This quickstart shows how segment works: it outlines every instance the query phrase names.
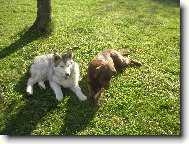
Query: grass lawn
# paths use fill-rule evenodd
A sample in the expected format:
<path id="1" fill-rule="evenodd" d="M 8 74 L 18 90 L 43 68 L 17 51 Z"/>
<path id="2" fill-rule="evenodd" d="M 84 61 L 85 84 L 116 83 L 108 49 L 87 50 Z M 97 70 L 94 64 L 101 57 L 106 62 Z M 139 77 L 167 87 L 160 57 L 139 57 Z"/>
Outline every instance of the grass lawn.
<path id="1" fill-rule="evenodd" d="M 180 84 L 180 8 L 179 1 L 175 0 L 68 0 L 52 0 L 52 14 L 55 27 L 54 33 L 48 37 L 36 39 L 24 35 L 24 33 L 32 24 L 35 20 L 36 14 L 36 0 L 0 0 L 0 89 L 0 134 L 17 135 L 181 135 L 180 118 L 181 109 Z M 34 95 L 30 97 L 26 95 L 26 86 L 27 80 L 30 76 L 28 70 L 31 63 L 36 55 L 46 53 L 52 53 L 56 51 L 64 51 L 73 45 L 78 45 L 82 48 L 74 52 L 74 60 L 78 62 L 80 67 L 80 85 L 84 94 L 88 95 L 85 77 L 87 68 L 90 61 L 97 53 L 106 48 L 113 48 L 118 50 L 124 48 L 129 50 L 131 54 L 130 57 L 141 61 L 144 65 L 139 68 L 132 67 L 125 69 L 123 73 L 115 75 L 111 80 L 110 88 L 105 91 L 101 97 L 99 107 L 96 107 L 88 101 L 82 102 L 68 89 L 62 89 L 64 94 L 64 99 L 61 103 L 56 101 L 55 96 L 48 83 L 46 90 L 41 90 L 38 85 L 34 86 Z"/>

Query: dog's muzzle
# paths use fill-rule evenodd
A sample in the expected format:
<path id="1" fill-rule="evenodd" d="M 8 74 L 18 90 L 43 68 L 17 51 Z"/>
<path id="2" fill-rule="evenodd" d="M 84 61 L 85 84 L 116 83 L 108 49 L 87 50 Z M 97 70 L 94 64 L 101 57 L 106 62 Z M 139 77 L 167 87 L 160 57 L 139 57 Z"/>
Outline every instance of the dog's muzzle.
<path id="1" fill-rule="evenodd" d="M 69 79 L 70 75 L 69 74 L 65 74 L 65 76 L 63 76 L 65 80 Z"/>

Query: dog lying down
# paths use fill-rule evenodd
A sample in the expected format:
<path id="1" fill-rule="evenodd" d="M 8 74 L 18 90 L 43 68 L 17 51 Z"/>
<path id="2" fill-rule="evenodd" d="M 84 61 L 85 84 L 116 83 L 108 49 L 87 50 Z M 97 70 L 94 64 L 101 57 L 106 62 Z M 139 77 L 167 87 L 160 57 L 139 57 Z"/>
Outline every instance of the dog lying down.
<path id="1" fill-rule="evenodd" d="M 108 88 L 111 77 L 118 71 L 122 71 L 123 69 L 124 68 L 130 65 L 135 66 L 139 66 L 143 65 L 139 62 L 131 60 L 128 58 L 122 57 L 129 54 L 128 50 L 123 50 L 117 51 L 113 49 L 106 49 L 98 54 L 97 56 L 93 58 L 89 65 L 87 75 L 87 84 L 89 92 L 89 97 L 92 99 L 93 103 L 98 105 L 99 103 L 99 98 L 101 94 L 104 90 Z"/>
<path id="2" fill-rule="evenodd" d="M 33 94 L 33 87 L 36 83 L 40 84 L 38 85 L 44 89 L 45 89 L 45 86 L 44 81 L 49 81 L 50 86 L 53 90 L 55 94 L 58 101 L 61 101 L 63 98 L 63 94 L 60 86 L 71 89 L 77 96 L 80 100 L 86 100 L 87 98 L 81 91 L 81 89 L 78 83 L 79 81 L 79 68 L 78 64 L 74 61 L 72 59 L 72 53 L 73 52 L 69 51 L 68 52 L 49 54 L 37 56 L 36 56 L 33 63 L 30 68 L 31 78 L 30 77 L 27 84 L 27 88 L 26 90 L 29 95 Z"/>

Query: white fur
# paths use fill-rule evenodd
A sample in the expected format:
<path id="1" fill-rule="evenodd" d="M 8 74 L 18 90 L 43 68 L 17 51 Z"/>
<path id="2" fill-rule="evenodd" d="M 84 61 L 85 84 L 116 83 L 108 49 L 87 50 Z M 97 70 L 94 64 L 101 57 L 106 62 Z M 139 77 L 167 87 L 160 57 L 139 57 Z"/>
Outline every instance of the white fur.
<path id="1" fill-rule="evenodd" d="M 58 62 L 58 64 L 56 67 L 53 59 L 53 54 L 49 54 L 47 55 L 43 55 L 35 57 L 33 64 L 31 66 L 30 70 L 31 74 L 31 78 L 29 78 L 27 85 L 27 90 L 26 88 L 27 93 L 32 94 L 33 94 L 33 84 L 34 86 L 37 82 L 38 83 L 40 87 L 44 89 L 46 88 L 44 82 L 44 81 L 48 80 L 50 85 L 54 92 L 56 96 L 56 99 L 60 101 L 63 99 L 63 94 L 60 86 L 71 89 L 77 96 L 80 100 L 85 100 L 88 98 L 81 92 L 81 88 L 80 88 L 78 83 L 79 81 L 79 67 L 77 63 L 72 60 L 69 60 L 67 65 L 62 61 Z M 70 76 L 69 77 L 68 79 L 65 79 L 66 74 Z"/>

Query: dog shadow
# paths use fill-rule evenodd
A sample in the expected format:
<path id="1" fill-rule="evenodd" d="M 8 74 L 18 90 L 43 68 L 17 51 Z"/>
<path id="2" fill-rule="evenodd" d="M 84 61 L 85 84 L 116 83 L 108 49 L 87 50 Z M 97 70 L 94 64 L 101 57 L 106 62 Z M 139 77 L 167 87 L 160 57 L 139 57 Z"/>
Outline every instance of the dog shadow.
<path id="1" fill-rule="evenodd" d="M 19 107 L 19 111 L 15 114 L 10 117 L 12 118 L 7 118 L 8 122 L 5 123 L 5 127 L 4 128 L 1 132 L 1 134 L 6 135 L 13 136 L 26 135 L 30 135 L 33 130 L 35 130 L 36 126 L 48 112 L 57 108 L 57 106 L 58 102 L 48 93 L 52 93 L 50 89 L 49 89 L 45 92 L 38 87 L 38 85 L 35 85 L 34 87 L 36 95 L 35 94 L 31 96 L 27 95 L 26 91 L 26 87 L 27 81 L 29 77 L 29 71 L 27 71 L 27 72 L 20 80 L 15 87 L 15 90 L 21 94 L 21 102 L 24 102 L 24 104 L 13 102 L 10 105 L 5 111 L 4 117 L 5 116 L 6 118 L 6 113 L 9 113 L 16 108 Z M 20 107 L 18 106 L 21 105 Z"/>
<path id="2" fill-rule="evenodd" d="M 26 90 L 26 86 L 29 76 L 30 78 L 29 69 L 25 74 L 20 80 L 15 87 L 15 90 L 21 94 L 21 102 L 24 102 L 24 104 L 19 104 L 15 102 L 10 103 L 8 108 L 4 111 L 4 115 L 6 119 L 5 127 L 1 130 L 0 134 L 12 136 L 29 135 L 35 130 L 38 123 L 42 122 L 44 117 L 51 111 L 55 110 L 62 110 L 62 106 L 58 106 L 63 103 L 63 107 L 67 110 L 63 114 L 63 122 L 61 126 L 60 124 L 61 129 L 57 135 L 75 135 L 80 131 L 86 128 L 95 115 L 95 114 L 98 109 L 97 107 L 93 105 L 88 101 L 81 101 L 68 89 L 63 89 L 64 97 L 70 96 L 67 101 L 58 102 L 55 98 L 54 93 L 46 81 L 46 90 L 40 89 L 38 85 L 34 85 L 34 94 L 31 96 L 27 95 Z M 84 94 L 87 95 L 86 81 L 83 78 L 80 82 L 80 86 Z M 9 113 L 18 107 L 19 105 L 19 111 L 15 114 L 10 117 L 6 116 L 7 113 Z M 53 132 L 51 135 L 55 135 Z"/>
<path id="3" fill-rule="evenodd" d="M 89 97 L 88 97 L 88 101 L 81 101 L 70 99 L 69 100 L 66 104 L 67 109 L 68 109 L 64 120 L 64 124 L 62 127 L 61 135 L 74 135 L 83 130 L 89 125 L 91 120 L 95 117 L 97 110 L 98 112 L 99 106 L 94 104 Z M 85 74 L 79 84 L 81 88 L 83 93 L 88 96 L 88 95 L 87 80 L 86 82 L 87 77 Z M 122 73 L 128 68 L 131 67 L 139 67 L 142 65 L 139 65 L 133 64 L 123 69 L 118 69 L 116 74 L 114 75 L 116 76 Z M 109 84 L 106 89 L 108 89 L 111 84 Z M 74 104 L 74 108 L 73 106 Z"/>
<path id="4" fill-rule="evenodd" d="M 90 101 L 89 96 L 87 101 L 79 101 L 78 98 L 74 97 L 70 98 L 68 102 L 67 102 L 65 106 L 67 109 L 67 111 L 64 120 L 64 125 L 62 126 L 61 135 L 75 135 L 79 132 L 85 129 L 93 118 L 95 117 L 96 113 L 97 112 L 99 107 L 95 105 Z M 83 93 L 87 96 L 88 96 L 88 92 L 86 80 L 86 76 L 85 75 L 79 83 L 80 86 Z"/>

